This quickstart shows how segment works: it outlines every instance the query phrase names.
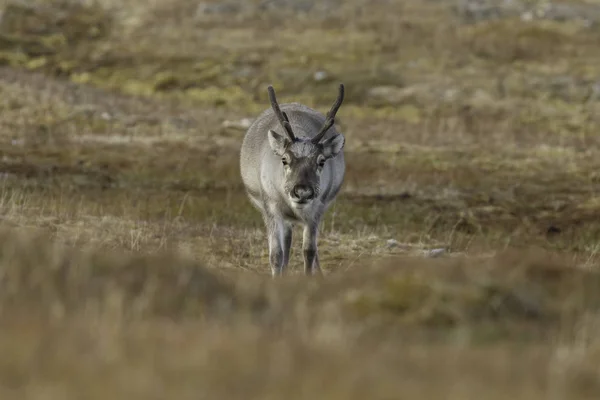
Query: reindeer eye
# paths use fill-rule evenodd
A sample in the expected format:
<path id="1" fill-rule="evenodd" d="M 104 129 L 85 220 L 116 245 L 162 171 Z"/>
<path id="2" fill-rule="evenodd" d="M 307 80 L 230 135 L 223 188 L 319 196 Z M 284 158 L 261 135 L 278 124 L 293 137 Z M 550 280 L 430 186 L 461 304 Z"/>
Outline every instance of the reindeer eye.
<path id="1" fill-rule="evenodd" d="M 320 157 L 317 162 L 319 167 L 323 167 L 325 163 L 325 158 Z"/>
<path id="2" fill-rule="evenodd" d="M 287 157 L 283 156 L 285 157 L 282 157 L 282 164 L 284 165 L 288 165 L 288 161 Z"/>

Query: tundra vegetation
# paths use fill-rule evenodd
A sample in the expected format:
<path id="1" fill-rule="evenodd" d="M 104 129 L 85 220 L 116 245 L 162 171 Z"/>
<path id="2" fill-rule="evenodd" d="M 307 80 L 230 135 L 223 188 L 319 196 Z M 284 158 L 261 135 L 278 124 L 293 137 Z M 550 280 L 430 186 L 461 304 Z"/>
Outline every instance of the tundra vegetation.
<path id="1" fill-rule="evenodd" d="M 600 394 L 599 286 L 600 187 L 600 4 L 596 1 L 320 1 L 72 0 L 1 1 L 0 29 L 0 216 L 0 397 L 4 399 L 336 399 L 596 399 Z M 346 85 L 345 98 L 336 121 L 345 137 L 346 178 L 341 193 L 324 218 L 319 235 L 319 257 L 325 280 L 304 278 L 301 243 L 295 241 L 286 277 L 272 281 L 263 222 L 245 194 L 239 171 L 239 149 L 249 122 L 270 105 L 264 89 L 272 83 L 281 104 L 294 100 L 326 113 L 340 81 Z"/>

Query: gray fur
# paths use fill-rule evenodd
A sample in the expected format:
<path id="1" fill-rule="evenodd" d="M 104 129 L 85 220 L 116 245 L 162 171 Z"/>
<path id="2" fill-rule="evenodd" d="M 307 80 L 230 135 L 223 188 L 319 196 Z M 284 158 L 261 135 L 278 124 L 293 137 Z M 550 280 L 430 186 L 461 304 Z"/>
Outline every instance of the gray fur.
<path id="1" fill-rule="evenodd" d="M 317 247 L 318 226 L 324 213 L 340 191 L 345 175 L 345 163 L 343 149 L 345 142 L 344 136 L 336 130 L 333 120 L 343 98 L 343 86 L 340 84 L 340 95 L 327 117 L 315 110 L 298 103 L 277 104 L 273 92 L 272 107 L 261 113 L 247 131 L 242 144 L 240 156 L 240 172 L 249 200 L 261 213 L 267 230 L 270 264 L 273 276 L 282 274 L 289 261 L 293 224 L 299 223 L 304 226 L 303 239 L 304 269 L 306 274 L 321 273 Z M 327 130 L 320 140 L 310 141 L 323 130 Z M 286 167 L 283 163 L 283 157 L 288 162 Z M 282 110 L 277 115 L 274 109 Z"/>

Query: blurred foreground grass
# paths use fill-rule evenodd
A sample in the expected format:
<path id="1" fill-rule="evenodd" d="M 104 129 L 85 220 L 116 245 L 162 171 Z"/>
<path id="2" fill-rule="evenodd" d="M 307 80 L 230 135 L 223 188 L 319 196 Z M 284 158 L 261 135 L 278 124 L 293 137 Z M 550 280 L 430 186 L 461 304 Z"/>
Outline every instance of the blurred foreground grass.
<path id="1" fill-rule="evenodd" d="M 600 141 L 598 136 L 600 53 L 596 2 L 505 2 L 506 9 L 436 1 L 210 1 L 36 1 L 32 2 L 0 1 L 0 210 L 4 230 L 0 238 L 0 396 L 19 399 L 112 398 L 322 398 L 573 399 L 596 398 L 600 393 L 598 369 L 598 240 L 600 233 Z M 301 278 L 300 236 L 296 234 L 289 277 L 278 283 L 270 280 L 262 221 L 245 197 L 239 177 L 238 156 L 245 120 L 267 107 L 266 85 L 274 84 L 282 101 L 301 101 L 325 111 L 342 80 L 349 92 L 339 114 L 347 145 L 348 174 L 342 194 L 325 218 L 320 239 L 321 260 L 328 279 L 310 282 Z M 446 249 L 439 259 L 426 258 L 430 249 Z"/>
<path id="2" fill-rule="evenodd" d="M 52 243 L 47 236 L 25 231 L 6 230 L 1 233 L 0 266 L 3 272 L 0 281 L 0 388 L 3 398 L 38 399 L 88 398 L 92 399 L 193 398 L 263 399 L 267 398 L 326 399 L 393 398 L 492 398 L 545 399 L 551 396 L 573 399 L 595 398 L 600 390 L 597 374 L 599 351 L 597 336 L 600 277 L 597 272 L 579 268 L 559 256 L 542 252 L 506 252 L 495 257 L 426 260 L 416 257 L 376 258 L 317 283 L 290 277 L 278 282 L 242 274 L 222 277 L 217 270 L 173 254 L 149 256 L 77 250 Z"/>

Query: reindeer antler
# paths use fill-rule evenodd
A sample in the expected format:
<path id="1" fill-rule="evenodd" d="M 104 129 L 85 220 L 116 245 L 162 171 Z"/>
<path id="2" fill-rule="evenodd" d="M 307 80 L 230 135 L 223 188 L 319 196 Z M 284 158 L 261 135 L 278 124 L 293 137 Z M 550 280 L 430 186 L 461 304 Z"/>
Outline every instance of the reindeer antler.
<path id="1" fill-rule="evenodd" d="M 273 86 L 269 85 L 268 90 L 271 105 L 280 123 L 284 129 L 287 135 L 291 141 L 295 141 L 296 138 L 293 131 L 286 114 L 282 112 L 278 104 Z"/>
<path id="2" fill-rule="evenodd" d="M 339 93 L 337 98 L 333 104 L 330 110 L 327 114 L 325 123 L 319 132 L 310 140 L 315 144 L 319 143 L 322 139 L 327 131 L 333 126 L 335 122 L 335 118 L 336 114 L 342 103 L 344 98 L 344 85 L 340 83 L 339 88 Z"/>

